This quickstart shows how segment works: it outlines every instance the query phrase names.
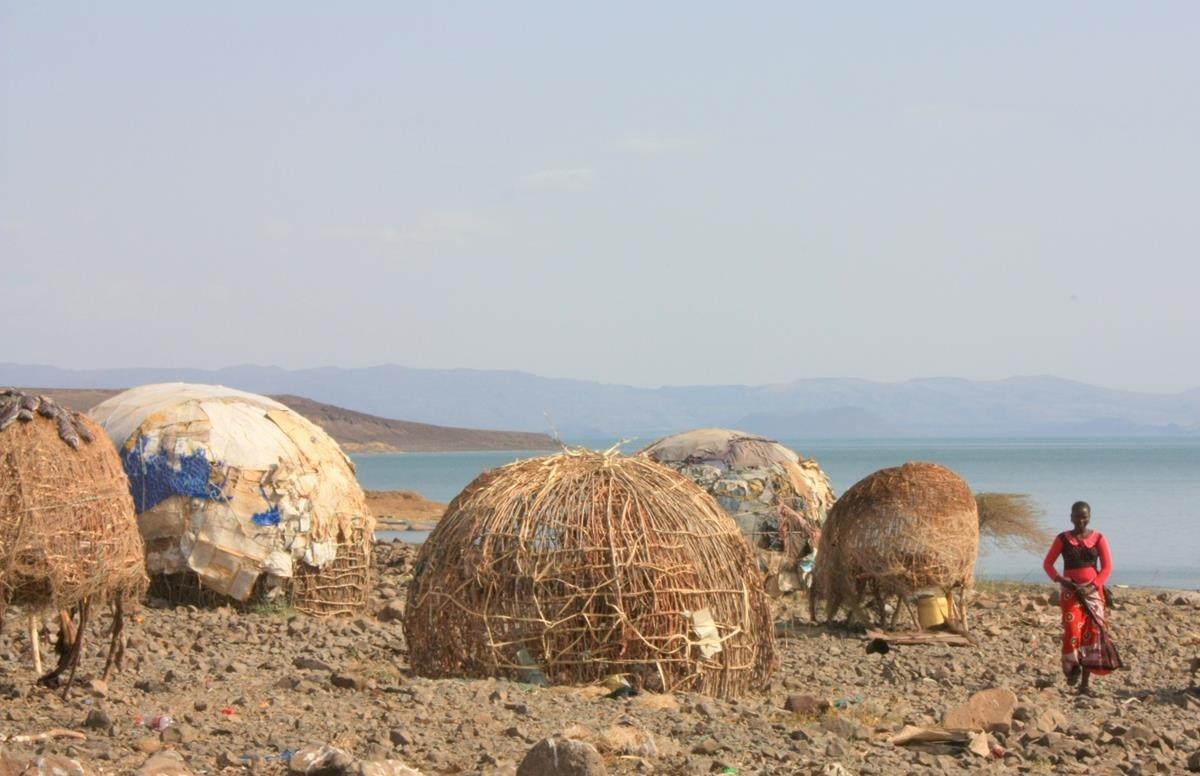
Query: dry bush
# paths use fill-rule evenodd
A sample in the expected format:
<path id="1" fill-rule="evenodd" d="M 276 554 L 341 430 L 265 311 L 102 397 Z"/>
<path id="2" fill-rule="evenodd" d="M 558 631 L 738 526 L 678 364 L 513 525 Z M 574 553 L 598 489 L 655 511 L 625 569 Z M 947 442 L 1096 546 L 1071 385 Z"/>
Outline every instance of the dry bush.
<path id="1" fill-rule="evenodd" d="M 978 493 L 975 497 L 978 510 L 980 534 L 1003 546 L 1019 548 L 1035 553 L 1043 553 L 1052 541 L 1051 533 L 1041 524 L 1042 511 L 1036 507 L 1028 494 L 1002 493 Z"/>

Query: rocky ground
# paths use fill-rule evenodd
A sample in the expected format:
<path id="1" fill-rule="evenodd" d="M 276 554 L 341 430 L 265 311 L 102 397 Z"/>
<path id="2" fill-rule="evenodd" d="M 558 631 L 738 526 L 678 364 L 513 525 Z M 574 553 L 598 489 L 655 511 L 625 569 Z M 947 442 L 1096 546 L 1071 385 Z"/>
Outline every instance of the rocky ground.
<path id="1" fill-rule="evenodd" d="M 36 687 L 20 616 L 10 613 L 0 643 L 0 737 L 9 760 L 0 759 L 0 776 L 22 772 L 17 764 L 37 755 L 62 755 L 97 773 L 213 774 L 306 772 L 400 774 L 399 760 L 426 774 L 510 774 L 540 740 L 556 735 L 584 741 L 575 773 L 806 774 L 1001 773 L 1178 773 L 1200 768 L 1200 695 L 1190 689 L 1192 662 L 1200 652 L 1200 594 L 1118 589 L 1113 632 L 1130 668 L 1098 681 L 1099 697 L 1079 697 L 1064 686 L 1058 667 L 1058 614 L 1050 587 L 986 585 L 972 605 L 975 647 L 899 646 L 884 654 L 867 654 L 864 634 L 809 624 L 802 597 L 779 599 L 781 667 L 764 693 L 729 702 L 688 694 L 608 699 L 601 687 L 538 687 L 497 680 L 429 680 L 410 675 L 400 621 L 406 577 L 416 548 L 388 543 L 377 552 L 380 575 L 373 612 L 356 619 L 321 621 L 266 607 L 248 613 L 150 605 L 132 628 L 126 670 L 106 684 L 91 677 L 103 665 L 103 634 L 93 632 L 79 682 L 68 698 Z M 906 726 L 940 726 L 946 713 L 992 731 L 974 742 L 978 754 L 957 743 L 911 748 L 889 740 Z M 11 739 L 57 729 L 56 738 L 30 743 Z M 541 745 L 542 763 L 570 754 Z M 148 726 L 158 714 L 171 718 L 162 731 Z M 524 773 L 553 773 L 528 766 Z"/>

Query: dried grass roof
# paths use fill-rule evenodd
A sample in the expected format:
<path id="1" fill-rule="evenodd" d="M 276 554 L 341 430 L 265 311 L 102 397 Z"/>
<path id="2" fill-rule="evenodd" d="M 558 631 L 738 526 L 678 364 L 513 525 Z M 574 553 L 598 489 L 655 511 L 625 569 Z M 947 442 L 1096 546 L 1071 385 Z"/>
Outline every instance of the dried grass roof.
<path id="1" fill-rule="evenodd" d="M 61 407 L 47 397 L 0 390 L 0 613 L 9 604 L 61 609 L 88 599 L 104 599 L 117 596 L 135 600 L 146 586 L 142 541 L 138 532 L 127 480 L 116 452 L 93 420 Z"/>
<path id="2" fill-rule="evenodd" d="M 691 690 L 725 697 L 763 686 L 775 663 L 771 618 L 752 554 L 734 524 L 709 495 L 679 473 L 646 459 L 572 449 L 556 455 L 520 461 L 481 475 L 451 502 L 445 515 L 421 549 L 410 591 L 405 627 L 413 670 L 427 676 L 507 676 L 525 679 L 538 670 L 552 683 L 588 682 L 623 673 L 636 685 L 660 691 Z"/>
<path id="3" fill-rule="evenodd" d="M 831 603 L 854 602 L 868 589 L 884 597 L 911 595 L 925 588 L 947 589 L 971 584 L 979 543 L 979 521 L 976 502 L 967 483 L 950 469 L 933 463 L 911 462 L 872 473 L 847 490 L 831 510 L 821 537 L 814 576 L 816 595 L 828 598 Z"/>

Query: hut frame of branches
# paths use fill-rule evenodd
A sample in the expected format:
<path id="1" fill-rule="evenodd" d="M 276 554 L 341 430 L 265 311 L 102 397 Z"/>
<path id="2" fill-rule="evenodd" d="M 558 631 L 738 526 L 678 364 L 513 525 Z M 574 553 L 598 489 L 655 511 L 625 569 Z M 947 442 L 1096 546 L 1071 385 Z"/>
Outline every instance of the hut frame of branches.
<path id="1" fill-rule="evenodd" d="M 973 584 L 973 572 L 978 553 L 980 528 L 976 502 L 968 485 L 955 472 L 934 463 L 911 462 L 868 475 L 845 492 L 830 512 L 823 531 L 814 572 L 814 590 L 809 602 L 815 620 L 820 600 L 826 603 L 826 620 L 833 620 L 844 605 L 849 610 L 851 619 L 865 619 L 863 605 L 873 604 L 880 625 L 888 625 L 887 606 L 892 605 L 890 624 L 894 626 L 901 610 L 909 609 L 909 599 L 922 590 L 937 589 L 946 596 L 952 621 L 967 628 L 966 590 Z"/>
<path id="2" fill-rule="evenodd" d="M 64 409 L 49 398 L 10 390 L 0 391 L 0 628 L 6 608 L 16 605 L 31 613 L 48 610 L 60 612 L 62 623 L 58 665 L 38 681 L 53 686 L 66 671 L 68 690 L 79 662 L 84 635 L 94 604 L 108 602 L 113 606 L 111 637 L 104 675 L 119 665 L 123 644 L 122 632 L 125 606 L 138 600 L 146 588 L 143 543 L 137 527 L 127 481 L 120 460 L 101 429 L 86 416 Z M 31 642 L 36 645 L 36 625 L 31 626 Z"/>
<path id="3" fill-rule="evenodd" d="M 582 450 L 566 450 L 556 455 L 522 461 L 482 474 L 454 499 L 422 549 L 416 563 L 404 626 L 414 672 L 427 676 L 502 676 L 554 683 L 586 683 L 621 674 L 634 687 L 664 692 L 684 690 L 726 698 L 764 686 L 775 664 L 773 625 L 753 554 L 734 523 L 707 493 L 678 473 L 650 460 Z"/>

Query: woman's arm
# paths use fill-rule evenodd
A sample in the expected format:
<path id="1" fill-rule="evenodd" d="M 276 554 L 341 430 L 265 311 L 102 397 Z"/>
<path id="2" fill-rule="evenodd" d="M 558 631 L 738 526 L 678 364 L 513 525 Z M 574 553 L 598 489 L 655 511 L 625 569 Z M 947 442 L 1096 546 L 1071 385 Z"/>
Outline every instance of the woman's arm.
<path id="1" fill-rule="evenodd" d="M 1063 579 L 1055 568 L 1055 563 L 1062 552 L 1063 548 L 1061 534 L 1056 536 L 1043 563 L 1043 567 L 1046 573 L 1053 582 L 1058 583 Z"/>
<path id="2" fill-rule="evenodd" d="M 1112 570 L 1112 561 L 1110 551 L 1105 537 L 1102 534 L 1098 540 L 1097 547 L 1099 551 L 1100 559 L 1101 569 L 1094 582 L 1099 588 L 1105 586 Z"/>

